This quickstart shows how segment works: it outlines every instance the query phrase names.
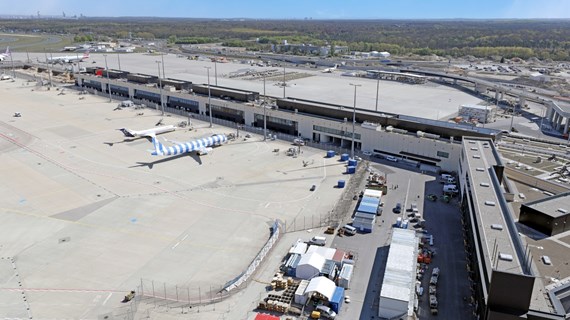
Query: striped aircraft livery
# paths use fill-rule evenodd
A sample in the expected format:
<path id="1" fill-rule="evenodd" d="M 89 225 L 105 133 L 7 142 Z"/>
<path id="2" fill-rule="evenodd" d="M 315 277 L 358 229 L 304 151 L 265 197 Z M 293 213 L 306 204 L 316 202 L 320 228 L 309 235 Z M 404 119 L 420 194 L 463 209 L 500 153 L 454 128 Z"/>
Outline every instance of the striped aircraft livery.
<path id="1" fill-rule="evenodd" d="M 205 138 L 187 142 L 177 144 L 173 146 L 165 146 L 156 139 L 156 136 L 152 135 L 151 137 L 155 150 L 150 154 L 155 155 L 167 156 L 174 155 L 192 152 L 196 151 L 199 154 L 206 154 L 212 150 L 212 146 L 220 145 L 221 144 L 227 142 L 227 137 L 223 134 L 217 134 L 210 137 Z"/>

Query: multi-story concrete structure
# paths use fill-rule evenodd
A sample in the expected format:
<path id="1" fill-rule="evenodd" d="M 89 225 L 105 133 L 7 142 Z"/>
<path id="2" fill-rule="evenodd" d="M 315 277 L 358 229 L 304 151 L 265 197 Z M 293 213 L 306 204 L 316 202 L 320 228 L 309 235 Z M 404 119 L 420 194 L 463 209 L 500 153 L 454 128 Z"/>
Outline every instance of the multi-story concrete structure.
<path id="1" fill-rule="evenodd" d="M 233 122 L 237 125 L 242 125 L 263 128 L 265 116 L 268 130 L 302 138 L 332 148 L 350 148 L 352 143 L 352 118 L 356 115 L 354 132 L 355 148 L 357 152 L 368 151 L 381 155 L 392 155 L 408 161 L 413 165 L 424 165 L 432 168 L 453 171 L 457 169 L 457 161 L 461 147 L 460 141 L 462 136 L 467 135 L 495 138 L 499 131 L 402 115 L 381 113 L 363 109 L 292 98 L 270 98 L 273 102 L 269 105 L 262 105 L 259 93 L 210 85 L 212 116 L 218 118 Z M 109 80 L 104 72 L 97 76 L 93 74 L 77 74 L 76 85 L 108 95 L 107 87 L 111 89 L 111 94 L 147 104 L 160 106 L 162 93 L 165 110 L 185 114 L 209 115 L 208 85 L 170 79 L 161 79 L 160 83 L 171 90 L 160 90 L 157 76 L 134 74 L 109 71 Z"/>
<path id="2" fill-rule="evenodd" d="M 504 165 L 492 141 L 488 139 L 472 138 L 464 138 L 459 163 L 459 172 L 461 203 L 465 235 L 465 244 L 468 255 L 468 270 L 472 282 L 473 302 L 476 315 L 483 319 L 564 319 L 564 314 L 552 307 L 559 300 L 554 295 L 549 298 L 544 282 L 532 260 L 528 246 L 524 246 L 515 223 L 512 209 L 506 200 L 513 191 L 511 183 L 504 173 Z"/>

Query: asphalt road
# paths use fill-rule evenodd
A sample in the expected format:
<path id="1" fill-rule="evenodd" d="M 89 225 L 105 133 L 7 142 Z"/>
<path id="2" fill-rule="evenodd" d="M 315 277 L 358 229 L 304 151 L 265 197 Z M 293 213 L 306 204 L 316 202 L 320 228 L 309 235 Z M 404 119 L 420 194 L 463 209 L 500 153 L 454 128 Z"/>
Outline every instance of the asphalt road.
<path id="1" fill-rule="evenodd" d="M 440 195 L 442 186 L 435 176 L 418 173 L 416 169 L 399 162 L 391 163 L 380 160 L 380 164 L 376 163 L 372 165 L 374 170 L 388 174 L 388 194 L 383 197 L 384 211 L 377 219 L 377 225 L 371 234 L 358 234 L 354 236 L 336 237 L 331 246 L 355 253 L 356 263 L 350 289 L 346 291 L 352 302 L 344 305 L 337 319 L 378 319 L 378 304 L 393 227 L 398 217 L 404 217 L 409 213 L 404 210 L 399 214 L 392 213 L 392 208 L 399 202 L 409 209 L 411 202 L 416 202 L 426 221 L 426 228 L 434 237 L 434 248 L 437 253 L 433 259 L 428 274 L 435 265 L 441 269 L 440 281 L 438 285 L 438 297 L 440 305 L 438 318 L 447 319 L 470 319 L 471 312 L 463 297 L 468 296 L 469 290 L 463 241 L 457 240 L 463 238 L 459 208 L 457 199 L 448 204 L 441 201 L 432 202 L 424 198 L 426 194 L 433 193 Z M 422 319 L 435 317 L 429 313 L 427 292 L 429 277 L 425 277 L 423 283 L 425 292 L 419 303 L 419 314 Z"/>

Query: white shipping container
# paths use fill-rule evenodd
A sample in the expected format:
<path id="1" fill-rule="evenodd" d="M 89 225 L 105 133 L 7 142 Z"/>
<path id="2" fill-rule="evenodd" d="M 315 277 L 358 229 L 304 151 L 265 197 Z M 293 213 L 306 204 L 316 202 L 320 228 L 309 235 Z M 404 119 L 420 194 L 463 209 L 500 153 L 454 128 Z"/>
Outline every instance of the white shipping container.
<path id="1" fill-rule="evenodd" d="M 350 281 L 352 276 L 353 270 L 353 266 L 354 265 L 346 264 L 342 267 L 338 280 L 338 286 L 347 289 L 351 288 L 350 287 Z"/>

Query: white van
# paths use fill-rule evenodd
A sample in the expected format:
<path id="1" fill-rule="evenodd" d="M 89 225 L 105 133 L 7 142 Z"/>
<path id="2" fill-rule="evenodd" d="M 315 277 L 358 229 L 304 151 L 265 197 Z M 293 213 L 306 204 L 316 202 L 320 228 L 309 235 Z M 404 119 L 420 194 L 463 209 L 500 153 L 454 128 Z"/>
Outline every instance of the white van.
<path id="1" fill-rule="evenodd" d="M 444 193 L 458 193 L 459 191 L 457 187 L 458 186 L 452 185 L 444 185 L 443 190 Z"/>
<path id="2" fill-rule="evenodd" d="M 309 242 L 309 244 L 313 245 L 324 246 L 326 243 L 326 237 L 320 236 L 314 236 Z"/>
<path id="3" fill-rule="evenodd" d="M 350 235 L 355 235 L 357 231 L 357 229 L 352 226 L 351 226 L 347 224 L 342 227 L 344 231 L 345 234 Z"/>
<path id="4" fill-rule="evenodd" d="M 449 174 L 441 174 L 440 178 L 440 182 L 443 183 L 455 183 L 455 177 Z M 453 182 L 448 182 L 451 181 Z"/>

